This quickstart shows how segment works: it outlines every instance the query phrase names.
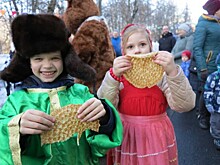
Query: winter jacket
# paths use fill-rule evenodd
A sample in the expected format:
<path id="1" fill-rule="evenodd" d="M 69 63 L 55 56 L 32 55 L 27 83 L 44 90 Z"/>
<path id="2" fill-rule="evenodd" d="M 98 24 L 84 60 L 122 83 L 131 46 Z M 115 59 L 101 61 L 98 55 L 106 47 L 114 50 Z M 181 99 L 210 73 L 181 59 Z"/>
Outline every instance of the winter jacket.
<path id="1" fill-rule="evenodd" d="M 121 39 L 119 35 L 117 38 L 112 37 L 111 39 L 112 45 L 114 48 L 116 54 L 116 58 L 117 57 L 122 55 L 121 50 Z"/>
<path id="2" fill-rule="evenodd" d="M 210 113 L 215 112 L 216 112 L 220 113 L 220 101 L 219 103 L 220 97 L 220 74 L 217 70 L 210 75 L 208 77 L 205 85 L 204 96 L 205 104 L 207 109 Z"/>
<path id="3" fill-rule="evenodd" d="M 213 16 L 203 14 L 199 19 L 196 28 L 194 36 L 193 49 L 193 53 L 196 60 L 196 62 L 198 74 L 199 79 L 201 79 L 201 71 L 207 69 L 209 74 L 217 70 L 217 65 L 216 67 L 215 61 L 217 56 L 220 52 L 220 18 L 219 20 Z"/>
<path id="4" fill-rule="evenodd" d="M 172 109 L 178 112 L 184 112 L 189 111 L 194 108 L 195 104 L 195 100 L 196 96 L 191 87 L 188 80 L 184 74 L 183 71 L 179 65 L 178 68 L 178 73 L 175 77 L 171 77 L 167 75 L 164 73 L 164 75 L 161 81 L 157 84 L 158 86 L 163 92 L 171 109 Z M 123 84 L 119 82 L 112 78 L 109 72 L 107 72 L 103 81 L 97 93 L 99 98 L 104 98 L 104 97 L 112 102 L 115 107 L 119 106 L 118 105 L 119 99 L 119 90 L 123 88 Z"/>
<path id="5" fill-rule="evenodd" d="M 189 76 L 189 81 L 194 91 L 197 92 L 198 90 L 199 84 L 199 80 L 197 75 L 197 71 L 196 62 L 194 56 L 191 56 L 191 60 L 189 68 L 189 73 L 190 71 Z"/>
<path id="6" fill-rule="evenodd" d="M 186 61 L 181 63 L 181 68 L 182 68 L 184 73 L 189 80 L 189 68 L 191 60 Z"/>
<path id="7" fill-rule="evenodd" d="M 182 53 L 184 50 L 188 50 L 192 52 L 193 48 L 193 34 L 191 31 L 187 33 L 186 36 L 179 37 L 176 42 L 176 43 L 171 52 L 174 55 L 175 61 L 178 65 L 179 64 L 181 63 L 181 57 Z"/>
<path id="8" fill-rule="evenodd" d="M 166 51 L 171 52 L 176 42 L 176 40 L 172 33 L 168 32 L 168 33 L 164 35 L 163 33 L 162 38 L 159 39 L 159 50 L 162 51 Z"/>

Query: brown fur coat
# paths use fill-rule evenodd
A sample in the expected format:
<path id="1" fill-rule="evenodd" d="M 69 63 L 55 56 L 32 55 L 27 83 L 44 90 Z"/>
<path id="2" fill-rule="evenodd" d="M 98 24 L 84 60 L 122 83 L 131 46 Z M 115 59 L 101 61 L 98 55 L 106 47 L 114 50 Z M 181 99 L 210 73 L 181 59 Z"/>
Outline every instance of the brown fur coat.
<path id="1" fill-rule="evenodd" d="M 69 30 L 74 36 L 73 41 L 72 39 L 72 44 L 75 50 L 78 55 L 83 61 L 91 66 L 95 69 L 97 73 L 96 80 L 96 90 L 98 89 L 106 73 L 112 65 L 115 57 L 114 50 L 112 46 L 107 25 L 101 20 L 97 20 L 98 17 L 95 17 L 95 19 L 91 18 L 92 16 L 99 16 L 99 10 L 93 0 L 68 0 L 68 7 L 64 14 L 64 21 L 66 25 Z M 93 84 L 79 80 L 75 80 L 78 82 L 87 85 L 90 89 L 91 93 L 92 91 Z M 91 20 L 84 21 L 90 16 Z"/>

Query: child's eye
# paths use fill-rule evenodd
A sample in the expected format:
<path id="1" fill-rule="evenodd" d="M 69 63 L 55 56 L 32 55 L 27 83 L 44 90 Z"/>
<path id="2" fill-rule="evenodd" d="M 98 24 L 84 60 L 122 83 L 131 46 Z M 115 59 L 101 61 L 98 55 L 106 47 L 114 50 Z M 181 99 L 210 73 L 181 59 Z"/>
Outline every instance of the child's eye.
<path id="1" fill-rule="evenodd" d="M 57 61 L 62 59 L 59 57 L 53 57 L 52 60 Z"/>
<path id="2" fill-rule="evenodd" d="M 42 58 L 34 58 L 34 61 L 42 61 Z"/>
<path id="3" fill-rule="evenodd" d="M 141 43 L 142 48 L 143 47 L 147 45 L 146 43 Z"/>
<path id="4" fill-rule="evenodd" d="M 134 47 L 131 45 L 126 47 L 128 48 L 126 49 L 132 49 Z"/>

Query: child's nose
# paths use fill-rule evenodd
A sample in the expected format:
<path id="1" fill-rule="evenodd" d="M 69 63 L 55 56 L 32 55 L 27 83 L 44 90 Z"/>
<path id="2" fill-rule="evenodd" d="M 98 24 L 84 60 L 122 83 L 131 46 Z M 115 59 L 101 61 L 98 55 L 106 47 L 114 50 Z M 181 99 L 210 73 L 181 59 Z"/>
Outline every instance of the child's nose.
<path id="1" fill-rule="evenodd" d="M 135 47 L 135 51 L 134 49 L 135 53 L 134 51 L 135 54 L 140 54 L 140 48 L 139 47 Z"/>
<path id="2" fill-rule="evenodd" d="M 52 64 L 49 60 L 45 60 L 44 63 L 44 67 L 51 67 L 52 65 Z"/>

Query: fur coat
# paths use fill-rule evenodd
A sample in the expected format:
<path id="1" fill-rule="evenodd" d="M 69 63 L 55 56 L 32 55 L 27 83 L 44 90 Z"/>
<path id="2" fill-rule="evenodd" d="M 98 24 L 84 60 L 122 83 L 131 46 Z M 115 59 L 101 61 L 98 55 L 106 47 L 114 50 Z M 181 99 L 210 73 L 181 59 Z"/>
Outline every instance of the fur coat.
<path id="1" fill-rule="evenodd" d="M 84 84 L 89 87 L 91 92 L 95 92 L 99 87 L 106 73 L 113 64 L 113 61 L 115 57 L 114 49 L 113 49 L 110 38 L 108 28 L 104 21 L 104 17 L 100 17 L 100 13 L 98 8 L 96 4 L 95 4 L 93 0 L 68 0 L 68 6 L 64 14 L 63 18 L 68 30 L 75 36 L 71 42 L 76 52 L 81 59 L 82 60 L 96 70 L 96 82 L 94 87 L 94 83 L 82 81 L 83 80 L 76 79 L 76 82 Z"/>

